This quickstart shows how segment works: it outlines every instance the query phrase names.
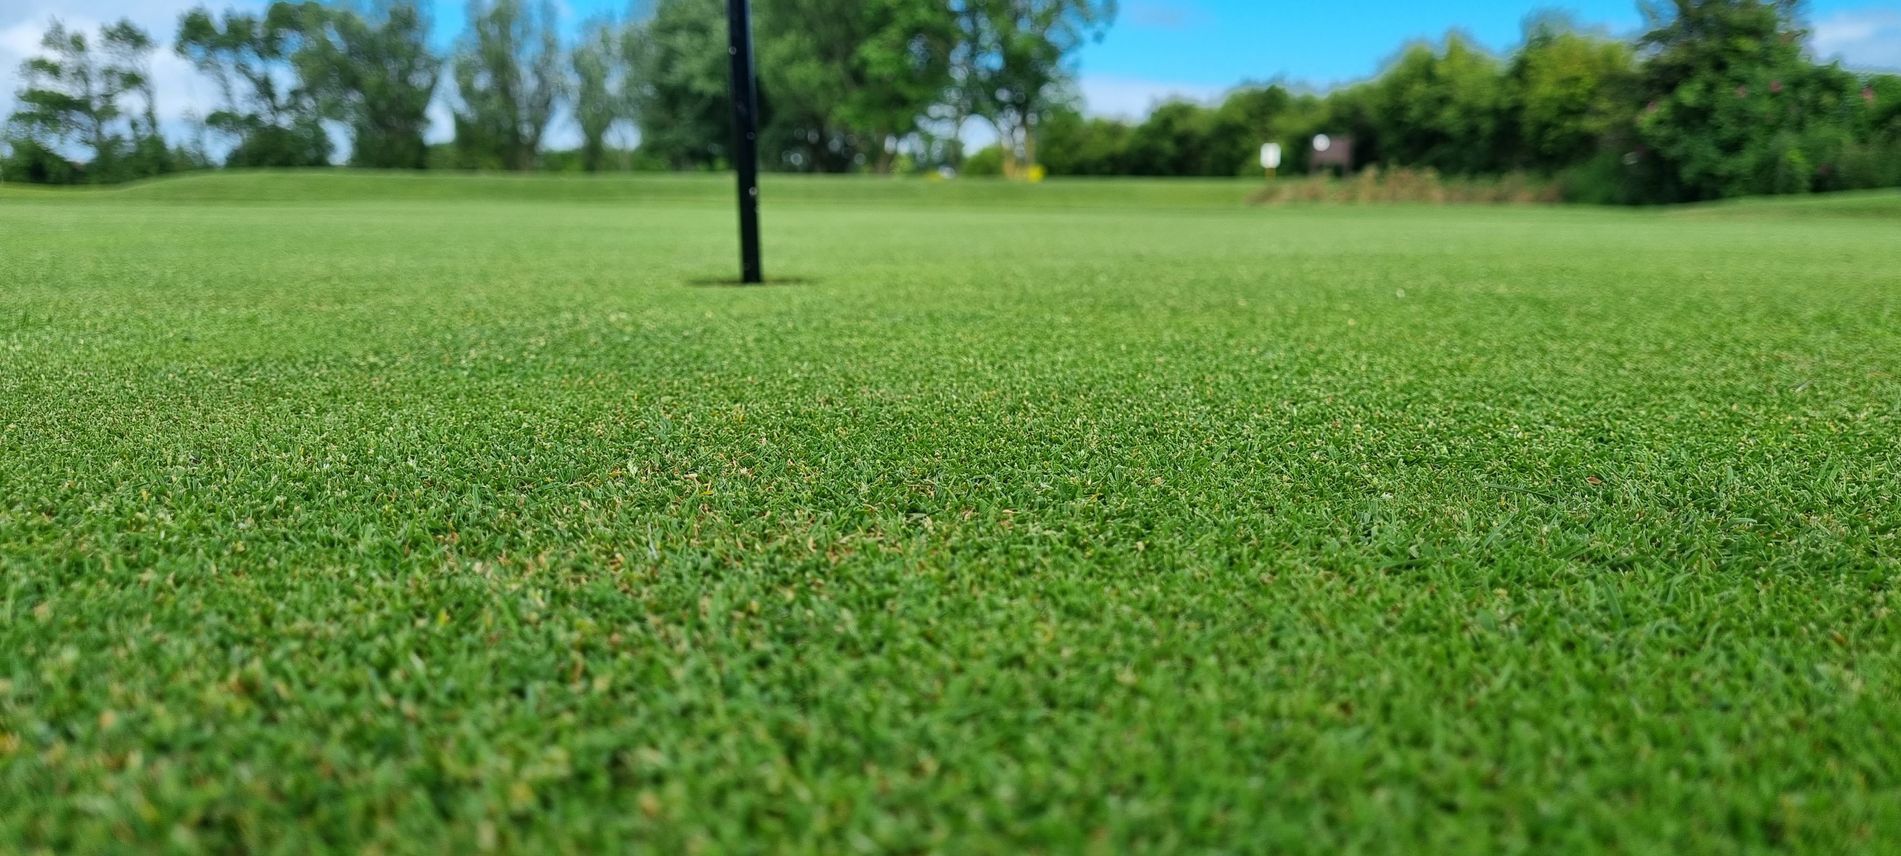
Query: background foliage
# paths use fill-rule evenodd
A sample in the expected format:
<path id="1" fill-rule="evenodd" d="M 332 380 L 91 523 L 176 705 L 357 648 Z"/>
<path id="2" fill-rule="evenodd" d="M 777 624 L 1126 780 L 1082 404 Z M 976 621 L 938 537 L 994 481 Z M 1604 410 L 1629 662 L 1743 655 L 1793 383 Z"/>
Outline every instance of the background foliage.
<path id="1" fill-rule="evenodd" d="M 1901 185 L 1901 76 L 1855 72 L 1812 59 L 1794 0 L 1686 0 L 1645 6 L 1646 31 L 1631 42 L 1583 31 L 1558 14 L 1534 15 L 1517 50 L 1495 57 L 1459 34 L 1408 46 L 1372 80 L 1324 93 L 1280 83 L 1243 84 L 1217 103 L 1166 102 L 1137 123 L 1082 115 L 1073 84 L 1076 49 L 1105 32 L 1117 13 L 1114 0 L 755 0 L 765 168 L 793 172 L 960 172 L 1022 176 L 1035 164 L 1056 175 L 1231 176 L 1255 174 L 1260 143 L 1280 139 L 1288 149 L 1287 174 L 1310 172 L 1308 140 L 1318 132 L 1353 139 L 1351 172 L 1373 165 L 1462 178 L 1526 175 L 1580 202 L 1665 202 Z M 524 170 L 724 169 L 729 135 L 724 5 L 716 0 L 658 0 L 632 20 L 591 19 L 565 40 L 552 7 L 523 0 L 475 0 L 469 30 L 444 57 L 427 45 L 427 16 L 410 0 L 358 6 L 277 2 L 260 15 L 197 9 L 182 17 L 173 48 L 218 84 L 223 106 L 203 121 L 226 166 L 313 166 L 343 159 L 360 166 Z M 7 178 L 46 183 L 113 182 L 210 164 L 206 145 L 169 144 L 159 132 L 145 71 L 155 40 L 122 21 L 93 36 L 55 26 L 22 74 L 21 108 L 7 124 Z M 424 141 L 429 104 L 438 99 L 454 109 L 454 141 L 431 146 Z M 544 141 L 552 121 L 572 115 L 582 138 L 575 151 L 548 151 Z M 966 157 L 963 139 L 981 125 L 999 142 Z"/>

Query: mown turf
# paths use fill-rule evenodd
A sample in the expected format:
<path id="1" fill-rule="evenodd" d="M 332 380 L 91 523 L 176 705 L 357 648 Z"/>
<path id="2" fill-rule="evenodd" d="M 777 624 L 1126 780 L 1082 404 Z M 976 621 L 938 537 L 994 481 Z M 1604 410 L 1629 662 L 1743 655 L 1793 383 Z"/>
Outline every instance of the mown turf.
<path id="1" fill-rule="evenodd" d="M 733 237 L 723 181 L 660 179 L 485 194 L 474 179 L 222 175 L 98 194 L 5 194 L 0 219 L 0 851 L 888 851 L 1878 851 L 1901 833 L 1901 197 L 1856 197 L 1852 217 L 1752 204 L 1745 216 L 1566 209 L 1244 209 L 1212 184 L 984 186 L 943 194 L 907 183 L 769 183 L 767 264 L 802 285 L 748 289 L 689 286 L 731 274 Z"/>
<path id="2" fill-rule="evenodd" d="M 341 169 L 303 172 L 224 171 L 117 186 L 72 189 L 0 184 L 0 200 L 11 194 L 32 199 L 52 195 L 138 203 L 165 202 L 190 203 L 256 202 L 287 203 L 390 201 L 592 203 L 733 203 L 736 188 L 730 174 L 648 174 L 613 176 L 473 174 L 451 176 Z M 823 203 L 897 205 L 955 205 L 1045 207 L 1238 208 L 1258 189 L 1258 184 L 1228 179 L 1167 179 L 1073 178 L 1036 185 L 992 179 L 959 180 L 866 178 L 842 182 L 835 177 L 779 174 L 763 177 L 764 191 L 775 205 Z"/>

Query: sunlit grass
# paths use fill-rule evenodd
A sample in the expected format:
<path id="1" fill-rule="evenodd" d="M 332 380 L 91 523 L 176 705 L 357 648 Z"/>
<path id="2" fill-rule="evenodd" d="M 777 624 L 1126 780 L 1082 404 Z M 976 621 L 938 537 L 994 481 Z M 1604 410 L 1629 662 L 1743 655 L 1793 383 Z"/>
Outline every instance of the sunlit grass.
<path id="1" fill-rule="evenodd" d="M 1740 216 L 1572 208 L 1243 208 L 1247 183 L 982 185 L 781 180 L 767 186 L 768 271 L 804 284 L 752 289 L 690 286 L 735 268 L 726 178 L 618 180 L 487 190 L 441 178 L 215 176 L 84 195 L 10 193 L 0 215 L 0 850 L 515 850 L 1103 851 L 1873 850 L 1901 834 L 1901 626 L 1894 589 L 1901 557 L 1901 212 L 1890 197 L 1852 197 L 1855 217 L 1755 204 Z"/>

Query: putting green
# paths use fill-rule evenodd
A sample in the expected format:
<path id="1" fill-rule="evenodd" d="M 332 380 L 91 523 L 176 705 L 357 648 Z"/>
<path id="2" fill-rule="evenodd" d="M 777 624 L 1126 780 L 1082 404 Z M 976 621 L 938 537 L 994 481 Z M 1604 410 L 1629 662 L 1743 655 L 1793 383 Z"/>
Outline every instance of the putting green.
<path id="1" fill-rule="evenodd" d="M 1664 211 L 1508 208 L 1246 208 L 1247 182 L 949 183 L 769 178 L 765 187 L 766 271 L 799 285 L 696 288 L 735 272 L 730 178 L 520 179 L 333 174 L 211 175 L 106 191 L 0 193 L 0 850 L 457 850 L 848 851 L 1872 851 L 1901 833 L 1901 195 L 1874 195 Z"/>

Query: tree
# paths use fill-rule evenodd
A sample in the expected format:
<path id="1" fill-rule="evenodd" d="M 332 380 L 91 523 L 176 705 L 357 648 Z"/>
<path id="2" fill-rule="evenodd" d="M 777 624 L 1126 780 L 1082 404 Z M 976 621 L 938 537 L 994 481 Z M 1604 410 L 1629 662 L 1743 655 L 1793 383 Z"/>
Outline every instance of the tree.
<path id="1" fill-rule="evenodd" d="M 1273 84 L 1243 86 L 1229 93 L 1207 120 L 1206 162 L 1201 166 L 1201 174 L 1213 176 L 1259 175 L 1259 149 L 1264 142 L 1279 141 L 1287 148 L 1289 140 L 1279 127 L 1286 121 L 1295 98 L 1284 86 Z"/>
<path id="2" fill-rule="evenodd" d="M 1117 175 L 1130 173 L 1126 161 L 1131 129 L 1127 124 L 1112 119 L 1086 118 L 1075 109 L 1055 109 L 1048 113 L 1039 128 L 1044 165 L 1052 175 Z"/>
<path id="3" fill-rule="evenodd" d="M 1507 89 L 1499 63 L 1456 32 L 1446 38 L 1442 52 L 1422 43 L 1408 48 L 1371 87 L 1379 147 L 1385 158 L 1402 165 L 1432 168 L 1445 173 L 1466 174 L 1500 170 L 1509 146 Z"/>
<path id="4" fill-rule="evenodd" d="M 955 170 L 963 170 L 963 132 L 970 120 L 980 115 L 987 100 L 982 92 L 987 80 L 982 72 L 985 47 L 984 5 L 974 0 L 949 0 L 948 6 L 954 28 L 953 38 L 947 58 L 946 85 L 936 102 L 927 111 L 927 118 L 932 127 L 930 137 L 940 148 L 943 162 Z"/>
<path id="5" fill-rule="evenodd" d="M 963 37 L 970 40 L 973 59 L 970 84 L 978 95 L 978 113 L 990 121 L 1000 139 L 1006 175 L 1016 175 L 1022 165 L 1035 165 L 1037 125 L 1053 107 L 1060 106 L 1060 95 L 1071 74 L 1068 63 L 1082 43 L 1100 36 L 1114 18 L 1115 0 L 960 0 L 970 5 L 958 18 L 965 23 Z"/>
<path id="6" fill-rule="evenodd" d="M 1309 171 L 1312 152 L 1310 141 L 1317 133 L 1344 134 L 1355 137 L 1355 158 L 1364 161 L 1377 150 L 1377 139 L 1371 128 L 1370 111 L 1363 109 L 1367 86 L 1349 87 L 1324 96 L 1308 93 L 1295 93 L 1275 84 L 1264 89 L 1243 89 L 1233 93 L 1223 107 L 1244 117 L 1245 124 L 1257 137 L 1254 150 L 1247 156 L 1246 173 L 1253 176 L 1259 169 L 1258 142 L 1278 141 L 1283 148 L 1282 174 L 1300 174 Z"/>
<path id="7" fill-rule="evenodd" d="M 1828 177 L 1827 186 L 1831 188 L 1869 188 L 1901 185 L 1901 74 L 1871 74 L 1859 81 L 1859 89 L 1854 94 L 1850 106 L 1852 138 L 1840 153 L 1838 167 Z"/>
<path id="8" fill-rule="evenodd" d="M 441 61 L 427 48 L 428 20 L 413 0 L 394 0 L 368 6 L 361 12 L 309 3 L 302 7 L 303 46 L 292 57 L 301 77 L 316 95 L 324 115 L 348 125 L 352 136 L 350 164 L 363 167 L 421 169 L 427 164 L 427 148 L 424 137 L 429 121 L 426 113 L 440 79 Z"/>
<path id="9" fill-rule="evenodd" d="M 618 26 L 605 19 L 596 19 L 585 25 L 571 56 L 575 82 L 574 113 L 582 134 L 582 168 L 590 172 L 602 170 L 606 152 L 606 136 L 615 123 L 633 118 L 634 98 L 629 77 L 637 60 L 638 40 L 633 29 Z"/>
<path id="10" fill-rule="evenodd" d="M 1864 131 L 1866 135 L 1878 138 L 1882 137 L 1901 142 L 1901 74 L 1871 74 L 1864 82 L 1858 95 L 1863 103 Z"/>
<path id="11" fill-rule="evenodd" d="M 958 29 L 951 8 L 940 0 L 773 0 L 760 4 L 761 67 L 776 108 L 777 137 L 807 151 L 807 162 L 824 168 L 850 169 L 864 156 L 876 172 L 889 172 L 901 140 L 915 136 L 925 115 L 951 85 L 951 56 Z"/>
<path id="12" fill-rule="evenodd" d="M 641 134 L 641 149 L 674 169 L 698 169 L 716 166 L 728 160 L 731 131 L 725 10 L 721 0 L 658 0 L 651 17 L 637 24 L 634 34 L 639 49 L 633 89 L 636 115 Z M 769 92 L 761 92 L 762 127 L 771 125 L 772 113 Z"/>
<path id="13" fill-rule="evenodd" d="M 1123 164 L 1129 174 L 1155 176 L 1186 176 L 1203 174 L 1208 155 L 1210 111 L 1190 102 L 1175 100 L 1158 105 L 1144 121 L 1133 129 L 1126 143 Z M 1235 170 L 1231 165 L 1225 172 L 1231 176 Z"/>
<path id="14" fill-rule="evenodd" d="M 1628 126 L 1634 114 L 1636 66 L 1632 49 L 1625 43 L 1578 32 L 1561 20 L 1546 18 L 1533 23 L 1523 48 L 1513 57 L 1507 72 L 1517 124 L 1518 155 L 1524 165 L 1548 171 L 1581 162 L 1597 155 L 1609 138 Z"/>
<path id="15" fill-rule="evenodd" d="M 301 39 L 301 10 L 285 2 L 273 3 L 262 16 L 227 11 L 219 21 L 201 6 L 182 15 L 174 50 L 217 83 L 225 105 L 205 118 L 208 127 L 236 137 L 237 143 L 226 159 L 227 166 L 288 167 L 328 165 L 331 147 L 329 137 L 322 126 L 313 92 L 296 79 L 290 60 Z"/>
<path id="16" fill-rule="evenodd" d="M 1259 146 L 1267 141 L 1305 139 L 1299 132 L 1318 126 L 1319 100 L 1311 96 L 1297 98 L 1281 85 L 1247 85 L 1233 91 L 1215 108 L 1180 99 L 1158 105 L 1143 122 L 1132 126 L 1114 119 L 1088 118 L 1067 105 L 1051 107 L 1037 128 L 1042 162 L 1053 175 L 1224 176 L 1257 174 Z M 1289 167 L 1302 148 L 1291 147 Z"/>
<path id="17" fill-rule="evenodd" d="M 552 3 L 545 1 L 531 8 L 525 0 L 494 0 L 484 9 L 483 0 L 472 0 L 469 13 L 470 29 L 453 63 L 461 107 L 455 113 L 456 143 L 467 166 L 529 170 L 535 166 L 542 139 L 558 102 L 568 88 Z"/>
<path id="18" fill-rule="evenodd" d="M 21 66 L 22 87 L 16 99 L 20 105 L 9 121 L 10 136 L 14 137 L 16 167 L 47 180 L 79 180 L 106 182 L 157 174 L 171 169 L 169 153 L 157 128 L 155 101 L 146 66 L 154 43 L 146 33 L 125 19 L 100 29 L 96 47 L 82 31 L 70 30 L 55 19 L 40 41 L 45 54 L 28 60 Z M 74 148 L 90 156 L 83 167 L 53 165 L 51 160 Z"/>
<path id="19" fill-rule="evenodd" d="M 1638 138 L 1669 180 L 1656 191 L 1666 201 L 1715 198 L 1742 194 L 1807 189 L 1814 162 L 1800 147 L 1804 118 L 1801 103 L 1814 96 L 1809 64 L 1802 55 L 1803 32 L 1796 23 L 1795 0 L 1676 0 L 1668 6 L 1648 5 L 1644 8 L 1650 29 L 1639 42 L 1643 55 L 1643 85 L 1648 101 L 1637 122 Z"/>

